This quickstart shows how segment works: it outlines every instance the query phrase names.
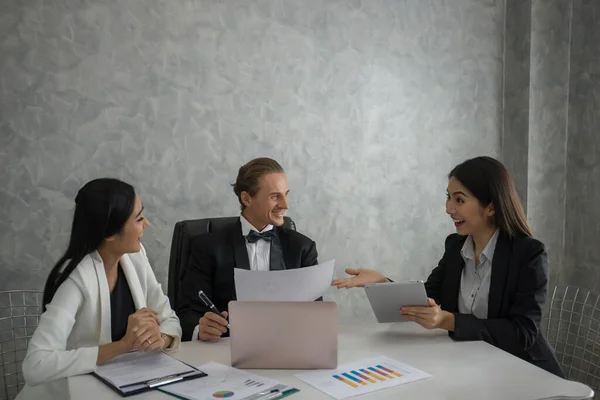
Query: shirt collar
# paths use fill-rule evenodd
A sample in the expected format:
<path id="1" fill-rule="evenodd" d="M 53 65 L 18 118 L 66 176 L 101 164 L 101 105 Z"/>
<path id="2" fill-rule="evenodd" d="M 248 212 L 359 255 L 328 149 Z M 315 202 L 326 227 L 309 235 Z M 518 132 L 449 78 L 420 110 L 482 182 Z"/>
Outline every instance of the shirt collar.
<path id="1" fill-rule="evenodd" d="M 240 217 L 242 235 L 245 237 L 253 230 L 258 232 L 259 233 L 265 232 L 273 229 L 273 225 L 270 224 L 265 227 L 262 231 L 258 231 L 242 214 Z"/>
<path id="2" fill-rule="evenodd" d="M 474 249 L 473 240 L 471 235 L 469 235 L 465 241 L 461 249 L 461 256 L 466 260 L 474 260 Z"/>
<path id="3" fill-rule="evenodd" d="M 488 261 L 492 262 L 499 234 L 499 230 L 497 229 L 486 245 L 484 249 L 481 254 L 482 258 Z M 463 259 L 474 260 L 474 247 L 473 240 L 471 235 L 469 235 L 466 240 L 461 250 L 461 254 Z"/>
<path id="4" fill-rule="evenodd" d="M 499 231 L 498 228 L 488 242 L 482 253 L 482 257 L 483 255 L 488 261 L 492 262 L 495 251 L 496 246 L 499 235 Z"/>

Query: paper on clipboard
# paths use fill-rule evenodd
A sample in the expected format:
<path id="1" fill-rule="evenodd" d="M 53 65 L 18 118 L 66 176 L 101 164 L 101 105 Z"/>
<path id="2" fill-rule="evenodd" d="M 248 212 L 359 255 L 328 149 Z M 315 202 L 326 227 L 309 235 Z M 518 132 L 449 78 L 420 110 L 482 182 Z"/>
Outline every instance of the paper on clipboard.
<path id="1" fill-rule="evenodd" d="M 107 363 L 97 367 L 94 374 L 100 379 L 123 395 L 133 392 L 152 387 L 153 383 L 160 384 L 161 379 L 172 380 L 176 377 L 181 378 L 195 376 L 200 377 L 206 374 L 162 352 L 155 353 L 147 352 L 131 352 L 119 356 Z"/>

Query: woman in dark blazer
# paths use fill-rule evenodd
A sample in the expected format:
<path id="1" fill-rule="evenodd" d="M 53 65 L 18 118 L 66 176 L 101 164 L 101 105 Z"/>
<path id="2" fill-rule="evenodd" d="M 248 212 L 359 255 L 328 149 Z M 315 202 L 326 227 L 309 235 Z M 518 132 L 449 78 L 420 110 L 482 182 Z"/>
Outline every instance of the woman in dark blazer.
<path id="1" fill-rule="evenodd" d="M 447 194 L 446 211 L 453 220 L 457 233 L 446 238 L 444 255 L 425 283 L 429 303 L 429 307 L 404 307 L 400 312 L 408 319 L 416 322 L 428 329 L 438 328 L 448 330 L 451 338 L 458 341 L 483 340 L 558 376 L 564 377 L 553 350 L 540 330 L 540 320 L 547 293 L 548 279 L 548 262 L 544 244 L 533 238 L 512 179 L 503 165 L 491 157 L 478 157 L 466 161 L 454 168 L 449 175 Z M 368 283 L 386 282 L 387 278 L 376 271 L 365 269 L 347 269 L 346 272 L 354 277 L 335 280 L 332 285 L 342 288 L 361 287 Z"/>

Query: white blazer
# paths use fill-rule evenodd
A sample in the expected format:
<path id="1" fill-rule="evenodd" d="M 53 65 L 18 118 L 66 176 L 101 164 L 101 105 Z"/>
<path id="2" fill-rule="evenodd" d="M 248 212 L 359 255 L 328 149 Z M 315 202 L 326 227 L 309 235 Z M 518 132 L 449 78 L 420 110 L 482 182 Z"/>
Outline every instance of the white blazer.
<path id="1" fill-rule="evenodd" d="M 98 253 L 94 252 L 84 258 L 67 279 L 58 289 L 42 316 L 31 340 L 22 367 L 26 384 L 17 399 L 57 398 L 65 399 L 69 397 L 66 377 L 89 373 L 95 370 L 100 345 L 111 343 L 111 312 L 110 294 L 103 261 Z M 147 258 L 143 245 L 140 252 L 124 255 L 121 259 L 121 266 L 128 283 L 136 309 L 147 307 L 157 312 L 160 323 L 160 331 L 175 338 L 167 351 L 174 351 L 179 348 L 181 333 L 179 320 L 157 281 Z"/>

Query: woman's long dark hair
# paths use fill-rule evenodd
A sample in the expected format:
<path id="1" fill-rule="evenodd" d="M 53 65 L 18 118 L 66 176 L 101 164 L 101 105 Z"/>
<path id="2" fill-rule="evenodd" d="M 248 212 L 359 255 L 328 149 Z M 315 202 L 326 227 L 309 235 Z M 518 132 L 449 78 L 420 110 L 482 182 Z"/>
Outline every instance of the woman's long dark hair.
<path id="1" fill-rule="evenodd" d="M 454 177 L 474 195 L 484 207 L 491 203 L 494 207 L 495 213 L 493 218 L 495 226 L 512 238 L 519 237 L 533 237 L 532 232 L 527 221 L 524 211 L 513 181 L 503 164 L 494 158 L 484 156 L 467 160 L 455 167 L 449 174 L 448 178 Z"/>
<path id="2" fill-rule="evenodd" d="M 104 239 L 120 232 L 133 212 L 135 201 L 135 191 L 132 186 L 119 180 L 110 178 L 103 178 L 90 181 L 80 189 L 75 199 L 75 208 L 69 245 L 65 253 L 51 270 L 44 288 L 43 303 L 44 312 L 59 287 L 69 276 L 85 256 L 96 250 L 102 243 Z M 67 261 L 66 267 L 62 268 Z"/>

